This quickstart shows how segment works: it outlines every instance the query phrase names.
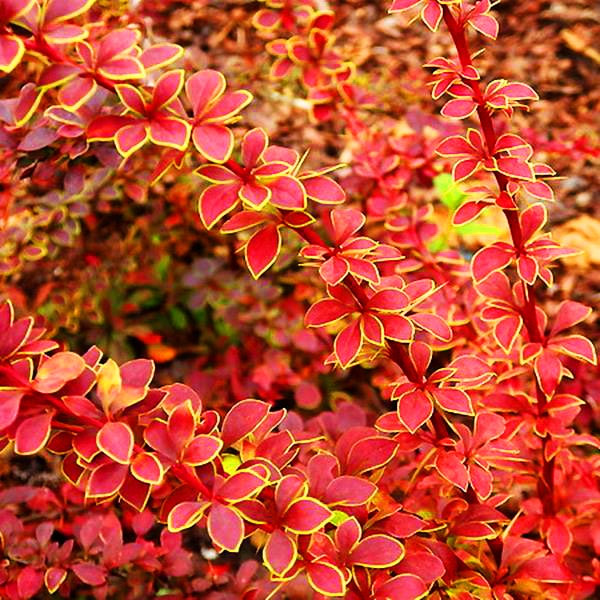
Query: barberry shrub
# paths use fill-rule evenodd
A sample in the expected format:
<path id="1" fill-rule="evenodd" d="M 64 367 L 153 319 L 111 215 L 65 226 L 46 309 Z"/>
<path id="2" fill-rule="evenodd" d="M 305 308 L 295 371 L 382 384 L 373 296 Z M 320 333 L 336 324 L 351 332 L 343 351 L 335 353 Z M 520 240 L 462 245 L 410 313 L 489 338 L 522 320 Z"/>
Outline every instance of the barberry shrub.
<path id="1" fill-rule="evenodd" d="M 380 113 L 386 86 L 370 85 L 337 35 L 336 4 L 268 0 L 245 13 L 234 3 L 214 7 L 252 40 L 260 85 L 238 85 L 179 45 L 153 33 L 182 3 L 149 0 L 128 11 L 126 3 L 88 0 L 0 0 L 0 66 L 4 99 L 0 103 L 2 170 L 0 261 L 5 301 L 0 307 L 0 442 L 6 466 L 0 497 L 0 597 L 17 600 L 36 597 L 278 599 L 307 597 L 357 600 L 593 598 L 600 582 L 600 514 L 597 359 L 594 344 L 584 335 L 592 309 L 567 297 L 552 304 L 547 293 L 562 258 L 577 251 L 555 242 L 547 228 L 554 172 L 513 124 L 513 115 L 539 99 L 531 86 L 480 72 L 470 46 L 500 35 L 490 1 L 393 0 L 389 11 L 413 16 L 453 44 L 448 56 L 429 57 L 425 66 L 433 100 L 442 102 L 441 117 Z M 269 103 L 291 104 L 306 126 L 349 141 L 341 165 L 282 141 L 286 136 L 268 123 Z M 499 237 L 480 248 L 468 247 L 465 236 L 482 231 Z M 496 214 L 504 229 L 480 223 L 483 211 Z"/>

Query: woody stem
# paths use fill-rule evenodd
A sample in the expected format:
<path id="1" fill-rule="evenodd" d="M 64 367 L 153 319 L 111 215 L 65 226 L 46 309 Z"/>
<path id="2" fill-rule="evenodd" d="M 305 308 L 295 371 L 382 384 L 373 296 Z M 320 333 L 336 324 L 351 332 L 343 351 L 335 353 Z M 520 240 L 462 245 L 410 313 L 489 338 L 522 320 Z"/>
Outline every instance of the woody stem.
<path id="1" fill-rule="evenodd" d="M 473 97 L 477 104 L 477 112 L 488 153 L 492 155 L 498 139 L 490 112 L 486 106 L 481 88 L 477 80 L 468 80 L 464 82 L 473 89 Z M 457 51 L 463 69 L 473 64 L 466 36 L 464 24 L 459 23 L 452 13 L 448 5 L 443 4 L 443 17 Z M 546 514 L 554 514 L 554 465 L 553 460 L 546 460 L 546 447 L 548 440 L 547 435 L 542 442 L 542 458 L 543 464 L 542 475 L 538 482 L 538 494 L 542 500 Z M 521 314 L 530 341 L 539 343 L 543 342 L 543 336 L 538 321 L 536 311 L 536 302 L 533 287 L 525 284 L 525 304 L 521 309 Z M 523 241 L 523 234 L 517 211 L 513 210 L 503 209 L 511 235 L 513 245 L 517 250 L 521 248 Z M 547 400 L 536 379 L 536 390 L 538 414 L 542 415 L 545 410 Z M 509 180 L 506 176 L 494 170 L 494 176 L 501 192 L 507 192 Z"/>

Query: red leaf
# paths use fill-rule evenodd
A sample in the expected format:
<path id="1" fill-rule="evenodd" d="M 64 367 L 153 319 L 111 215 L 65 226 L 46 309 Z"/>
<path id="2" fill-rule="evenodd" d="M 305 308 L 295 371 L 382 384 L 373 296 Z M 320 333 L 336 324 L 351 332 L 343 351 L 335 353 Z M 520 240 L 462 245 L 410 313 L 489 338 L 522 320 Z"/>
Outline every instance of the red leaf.
<path id="1" fill-rule="evenodd" d="M 514 255 L 514 250 L 506 245 L 500 246 L 496 244 L 481 249 L 476 253 L 472 260 L 472 270 L 473 276 L 476 282 L 482 281 L 492 273 L 500 270 L 506 267 L 511 261 Z"/>
<path id="2" fill-rule="evenodd" d="M 78 355 L 72 352 L 58 352 L 42 363 L 37 372 L 33 385 L 34 389 L 42 393 L 52 393 L 58 391 L 68 382 L 76 378 L 82 373 L 85 368 L 85 361 Z"/>
<path id="3" fill-rule="evenodd" d="M 334 322 L 347 315 L 350 311 L 346 305 L 334 299 L 327 298 L 317 302 L 310 307 L 305 316 L 305 322 L 308 327 L 320 327 Z"/>
<path id="4" fill-rule="evenodd" d="M 421 578 L 415 575 L 409 573 L 405 573 L 387 580 L 381 585 L 377 585 L 374 600 L 386 600 L 390 599 L 397 600 L 417 600 L 424 597 L 427 591 L 427 587 Z"/>
<path id="5" fill-rule="evenodd" d="M 192 440 L 185 449 L 182 461 L 186 464 L 193 466 L 199 466 L 213 461 L 221 450 L 223 443 L 220 439 L 210 435 L 199 435 Z"/>
<path id="6" fill-rule="evenodd" d="M 577 302 L 567 300 L 567 301 L 562 302 L 555 316 L 553 325 L 550 334 L 551 337 L 583 321 L 591 314 L 592 310 L 591 308 Z"/>
<path id="7" fill-rule="evenodd" d="M 263 549 L 263 561 L 269 570 L 278 576 L 283 576 L 292 567 L 296 560 L 297 556 L 296 544 L 280 529 L 275 529 L 269 536 L 266 544 Z"/>
<path id="8" fill-rule="evenodd" d="M 27 565 L 19 572 L 16 580 L 19 600 L 31 598 L 39 592 L 43 584 L 43 576 L 42 571 L 35 568 L 29 565 Z"/>
<path id="9" fill-rule="evenodd" d="M 254 471 L 246 470 L 240 470 L 231 475 L 225 482 L 220 485 L 216 493 L 219 498 L 232 502 L 238 501 L 248 498 L 262 489 L 265 485 L 265 480 L 257 475 Z"/>
<path id="10" fill-rule="evenodd" d="M 125 481 L 128 471 L 128 466 L 112 462 L 99 466 L 93 470 L 88 481 L 86 493 L 87 497 L 108 497 L 117 493 Z"/>
<path id="11" fill-rule="evenodd" d="M 364 505 L 374 496 L 377 491 L 377 487 L 371 482 L 360 477 L 348 476 L 340 476 L 331 481 L 327 487 L 324 496 L 324 500 L 328 505 L 349 506 L 360 506 Z"/>
<path id="12" fill-rule="evenodd" d="M 339 256 L 332 256 L 323 263 L 319 269 L 319 274 L 326 283 L 333 286 L 340 284 L 349 272 L 349 265 L 347 260 Z"/>
<path id="13" fill-rule="evenodd" d="M 489 471 L 475 464 L 470 464 L 468 470 L 471 483 L 473 488 L 479 497 L 484 500 L 488 498 L 492 493 L 493 477 Z"/>
<path id="14" fill-rule="evenodd" d="M 547 396 L 552 395 L 558 386 L 562 376 L 562 365 L 559 358 L 550 350 L 546 349 L 536 358 L 534 369 L 539 382 L 542 389 Z"/>
<path id="15" fill-rule="evenodd" d="M 399 315 L 383 314 L 378 316 L 383 325 L 385 338 L 400 342 L 407 342 L 413 340 L 415 331 L 413 324 L 408 318 Z"/>
<path id="16" fill-rule="evenodd" d="M 45 445 L 49 438 L 51 430 L 51 422 L 54 415 L 54 411 L 28 418 L 21 422 L 16 431 L 15 438 L 15 453 L 22 455 L 30 455 L 38 453 Z"/>
<path id="17" fill-rule="evenodd" d="M 465 466 L 461 461 L 458 454 L 455 452 L 446 452 L 440 451 L 437 455 L 435 465 L 439 473 L 447 480 L 454 485 L 466 492 L 467 487 L 469 482 L 469 478 L 467 470 Z"/>
<path id="18" fill-rule="evenodd" d="M 183 151 L 187 148 L 191 131 L 191 126 L 186 122 L 174 117 L 162 117 L 155 118 L 150 122 L 149 133 L 150 140 L 157 145 L 168 147 Z"/>
<path id="19" fill-rule="evenodd" d="M 188 501 L 177 504 L 169 513 L 167 522 L 169 531 L 176 532 L 189 528 L 196 524 L 202 517 L 205 511 L 211 505 L 207 502 L 196 502 Z"/>
<path id="20" fill-rule="evenodd" d="M 348 453 L 346 461 L 347 472 L 357 474 L 378 468 L 388 463 L 394 456 L 397 449 L 397 445 L 392 439 L 381 436 L 375 436 L 362 439 L 353 444 Z"/>
<path id="21" fill-rule="evenodd" d="M 49 593 L 51 594 L 55 593 L 62 584 L 66 578 L 68 573 L 64 568 L 58 567 L 51 567 L 46 570 L 44 577 L 44 582 Z"/>
<path id="22" fill-rule="evenodd" d="M 437 30 L 442 19 L 443 12 L 441 7 L 437 0 L 427 0 L 426 4 L 421 12 L 422 20 L 432 32 Z"/>
<path id="23" fill-rule="evenodd" d="M 24 52 L 24 44 L 19 38 L 11 36 L 3 35 L 0 38 L 0 72 L 9 73 L 19 64 Z"/>
<path id="24" fill-rule="evenodd" d="M 452 331 L 445 321 L 442 318 L 435 314 L 425 313 L 418 313 L 411 316 L 411 321 L 421 328 L 428 332 L 436 338 L 442 341 L 449 342 L 452 338 Z"/>
<path id="25" fill-rule="evenodd" d="M 133 453 L 134 441 L 133 433 L 127 424 L 120 422 L 108 422 L 99 430 L 96 439 L 98 447 L 102 451 L 113 460 L 121 464 L 128 464 Z"/>
<path id="26" fill-rule="evenodd" d="M 443 408 L 443 409 L 449 411 L 467 415 L 472 415 L 473 411 L 470 398 L 468 394 L 462 390 L 451 388 L 438 388 L 430 390 L 438 404 Z"/>
<path id="27" fill-rule="evenodd" d="M 213 503 L 207 521 L 207 528 L 209 535 L 214 543 L 219 547 L 230 552 L 237 552 L 243 540 L 244 534 L 244 524 L 242 519 L 238 513 L 232 508 L 217 502 Z"/>
<path id="28" fill-rule="evenodd" d="M 441 111 L 442 115 L 449 118 L 462 119 L 467 117 L 474 113 L 477 107 L 476 103 L 472 100 L 468 99 L 452 99 L 445 104 Z"/>
<path id="29" fill-rule="evenodd" d="M 192 438 L 195 432 L 196 422 L 194 412 L 190 401 L 186 401 L 175 408 L 169 417 L 167 427 L 169 435 L 176 449 L 178 454 Z"/>
<path id="30" fill-rule="evenodd" d="M 99 586 L 104 584 L 106 580 L 106 569 L 103 567 L 92 563 L 80 562 L 81 563 L 76 563 L 71 566 L 72 570 L 79 579 L 85 583 L 92 586 Z"/>
<path id="31" fill-rule="evenodd" d="M 222 426 L 221 438 L 225 447 L 232 446 L 244 438 L 261 425 L 266 418 L 269 412 L 269 404 L 260 400 L 248 399 L 237 403 L 231 408 L 224 418 Z"/>
<path id="32" fill-rule="evenodd" d="M 302 177 L 302 183 L 306 191 L 307 195 L 311 200 L 324 204 L 339 204 L 343 202 L 345 198 L 345 192 L 339 185 L 328 177 L 320 176 L 315 176 L 311 177 Z"/>
<path id="33" fill-rule="evenodd" d="M 24 392 L 8 389 L 0 389 L 0 432 L 13 424 L 18 414 L 22 397 L 23 397 Z"/>
<path id="34" fill-rule="evenodd" d="M 498 171 L 509 177 L 531 181 L 535 181 L 535 175 L 532 166 L 521 158 L 513 157 L 502 157 L 495 160 Z"/>
<path id="35" fill-rule="evenodd" d="M 398 413 L 401 421 L 412 434 L 427 421 L 431 416 L 433 412 L 433 405 L 430 399 L 421 391 L 417 390 L 404 394 L 400 399 L 398 405 Z"/>
<path id="36" fill-rule="evenodd" d="M 146 71 L 152 71 L 166 66 L 179 59 L 183 54 L 183 48 L 177 44 L 169 43 L 160 43 L 147 48 L 140 54 L 139 59 Z"/>
<path id="37" fill-rule="evenodd" d="M 283 175 L 267 185 L 271 191 L 271 196 L 270 203 L 279 208 L 286 210 L 304 210 L 306 207 L 306 193 L 302 185 L 298 180 L 291 176 Z"/>
<path id="38" fill-rule="evenodd" d="M 127 125 L 118 130 L 115 136 L 115 142 L 117 149 L 122 156 L 127 157 L 143 146 L 147 142 L 148 136 L 147 126 L 144 120 L 130 125 Z"/>
<path id="39" fill-rule="evenodd" d="M 537 581 L 548 583 L 567 583 L 573 581 L 573 576 L 567 568 L 563 566 L 556 556 L 552 555 L 531 559 L 514 574 L 514 579 L 530 579 Z"/>
<path id="40" fill-rule="evenodd" d="M 348 367 L 352 361 L 356 358 L 362 346 L 362 335 L 359 320 L 355 320 L 341 331 L 337 336 L 334 343 L 334 351 L 343 369 Z"/>
<path id="41" fill-rule="evenodd" d="M 231 211 L 239 203 L 238 193 L 240 189 L 240 184 L 236 182 L 231 183 L 211 185 L 203 191 L 199 199 L 198 208 L 201 219 L 204 225 L 207 229 L 211 229 L 216 223 L 220 219 Z"/>
<path id="42" fill-rule="evenodd" d="M 547 538 L 548 546 L 553 554 L 560 556 L 565 555 L 569 550 L 572 544 L 573 536 L 571 532 L 564 522 L 557 517 L 551 518 L 547 533 Z"/>
<path id="43" fill-rule="evenodd" d="M 458 226 L 463 225 L 472 221 L 477 218 L 484 209 L 489 206 L 489 203 L 477 201 L 468 201 L 463 204 L 460 207 L 455 213 L 453 219 L 453 225 Z"/>
<path id="44" fill-rule="evenodd" d="M 233 132 L 223 125 L 215 124 L 203 124 L 194 127 L 192 133 L 192 140 L 197 150 L 208 160 L 221 163 L 228 160 L 233 149 L 234 141 Z"/>
<path id="45" fill-rule="evenodd" d="M 143 452 L 142 453 L 136 454 L 131 463 L 131 471 L 132 475 L 142 482 L 153 485 L 158 485 L 162 482 L 164 474 L 162 465 L 155 454 Z"/>
<path id="46" fill-rule="evenodd" d="M 383 312 L 393 312 L 400 311 L 408 307 L 409 303 L 408 297 L 400 290 L 389 288 L 391 289 L 384 289 L 379 291 L 370 298 L 367 304 L 367 307 L 372 310 Z"/>
<path id="47" fill-rule="evenodd" d="M 383 568 L 390 567 L 400 561 L 404 554 L 404 549 L 401 543 L 388 536 L 380 534 L 376 534 L 363 539 L 350 554 L 349 559 L 353 565 L 358 565 L 370 568 Z"/>
<path id="48" fill-rule="evenodd" d="M 282 518 L 284 526 L 295 533 L 304 534 L 313 533 L 325 525 L 333 515 L 330 510 L 317 500 L 310 498 L 302 498 L 292 502 Z"/>
<path id="49" fill-rule="evenodd" d="M 268 144 L 268 138 L 263 129 L 256 128 L 247 132 L 243 137 L 241 150 L 242 154 L 242 160 L 247 167 L 254 167 L 266 149 Z"/>
<path id="50" fill-rule="evenodd" d="M 323 561 L 316 563 L 309 563 L 306 567 L 306 572 L 309 583 L 313 589 L 326 596 L 342 596 L 346 590 L 345 579 L 340 569 L 331 564 Z"/>
<path id="51" fill-rule="evenodd" d="M 281 248 L 281 237 L 278 225 L 273 224 L 265 226 L 254 234 L 245 246 L 245 254 L 248 267 L 254 279 L 258 279 L 276 260 Z"/>
<path id="52" fill-rule="evenodd" d="M 154 111 L 169 106 L 178 95 L 183 87 L 184 81 L 184 69 L 176 69 L 171 71 L 166 72 L 159 77 L 153 90 L 152 107 Z"/>

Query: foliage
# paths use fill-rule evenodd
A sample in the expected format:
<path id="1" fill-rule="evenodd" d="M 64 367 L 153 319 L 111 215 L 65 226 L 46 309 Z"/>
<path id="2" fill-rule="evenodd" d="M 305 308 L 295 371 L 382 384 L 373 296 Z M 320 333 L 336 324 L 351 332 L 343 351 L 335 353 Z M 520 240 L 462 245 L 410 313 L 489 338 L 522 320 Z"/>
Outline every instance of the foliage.
<path id="1" fill-rule="evenodd" d="M 515 114 L 539 98 L 530 85 L 498 78 L 483 84 L 468 42 L 500 33 L 489 1 L 393 0 L 389 11 L 414 14 L 433 32 L 446 28 L 454 47 L 452 56 L 429 59 L 431 96 L 442 101 L 441 120 L 414 113 L 383 118 L 377 112 L 384 103 L 336 34 L 336 13 L 318 4 L 268 0 L 248 17 L 277 101 L 295 101 L 313 124 L 348 140 L 347 163 L 328 164 L 245 115 L 259 108 L 263 85 L 240 90 L 217 69 L 198 65 L 180 45 L 155 38 L 148 23 L 175 9 L 177 2 L 141 2 L 139 11 L 92 0 L 0 0 L 0 70 L 5 74 L 0 113 L 0 147 L 4 163 L 0 263 L 5 300 L 0 306 L 0 446 L 9 466 L 41 460 L 52 481 L 17 485 L 10 470 L 0 493 L 0 597 L 17 600 L 48 595 L 143 598 L 344 598 L 352 600 L 592 598 L 600 585 L 598 436 L 600 393 L 595 346 L 583 333 L 593 310 L 567 297 L 559 303 L 548 300 L 561 259 L 576 252 L 556 242 L 547 228 L 554 170 L 539 160 L 528 138 L 512 132 Z M 501 237 L 475 249 L 466 238 L 488 235 Z M 503 217 L 507 229 L 482 221 L 489 212 Z"/>

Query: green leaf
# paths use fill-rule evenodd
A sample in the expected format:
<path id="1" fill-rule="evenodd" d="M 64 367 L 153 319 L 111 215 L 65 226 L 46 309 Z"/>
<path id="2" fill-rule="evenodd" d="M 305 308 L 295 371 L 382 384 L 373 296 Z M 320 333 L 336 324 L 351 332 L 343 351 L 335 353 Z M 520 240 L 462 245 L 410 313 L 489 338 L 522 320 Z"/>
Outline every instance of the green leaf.
<path id="1" fill-rule="evenodd" d="M 339 526 L 340 525 L 349 519 L 350 519 L 350 516 L 346 513 L 342 511 L 338 510 L 334 510 L 333 515 L 331 521 L 335 526 Z"/>
<path id="2" fill-rule="evenodd" d="M 493 225 L 481 223 L 477 221 L 454 227 L 458 235 L 488 235 L 497 237 L 503 233 L 502 229 Z"/>
<path id="3" fill-rule="evenodd" d="M 223 469 L 226 473 L 230 475 L 236 472 L 238 468 L 241 463 L 241 459 L 237 455 L 229 454 L 224 454 L 222 457 L 222 461 Z"/>
<path id="4" fill-rule="evenodd" d="M 452 210 L 456 210 L 463 202 L 465 200 L 466 196 L 460 189 L 454 181 L 451 175 L 447 173 L 441 173 L 433 179 L 434 186 L 438 193 L 442 203 Z"/>
<path id="5" fill-rule="evenodd" d="M 161 281 L 165 281 L 168 273 L 171 262 L 171 258 L 169 254 L 164 254 L 155 265 L 154 268 L 156 277 Z"/>
<path id="6" fill-rule="evenodd" d="M 169 315 L 171 322 L 175 328 L 181 330 L 186 328 L 188 324 L 188 319 L 186 314 L 183 310 L 176 306 L 169 307 Z"/>
<path id="7" fill-rule="evenodd" d="M 442 235 L 439 235 L 429 242 L 427 245 L 428 250 L 433 253 L 436 253 L 446 249 L 448 246 L 446 237 Z"/>

